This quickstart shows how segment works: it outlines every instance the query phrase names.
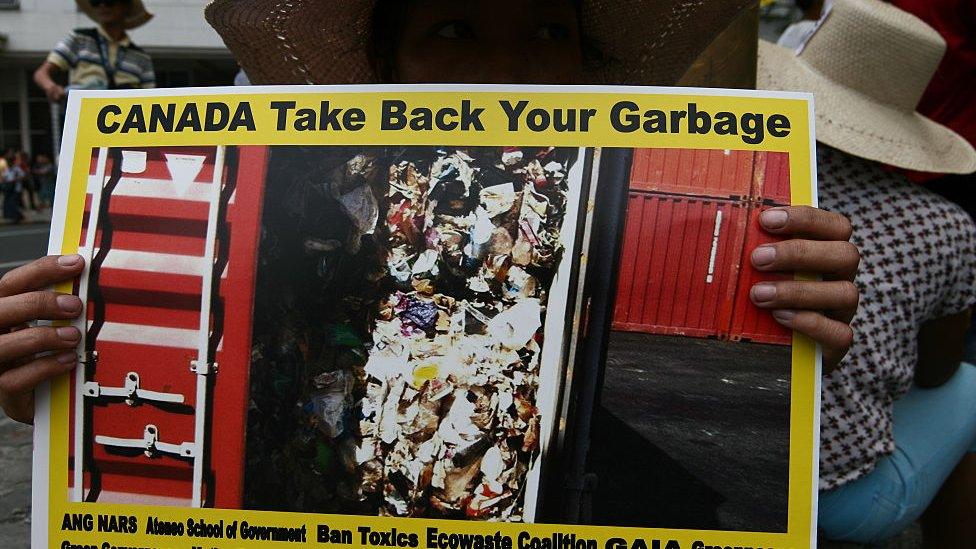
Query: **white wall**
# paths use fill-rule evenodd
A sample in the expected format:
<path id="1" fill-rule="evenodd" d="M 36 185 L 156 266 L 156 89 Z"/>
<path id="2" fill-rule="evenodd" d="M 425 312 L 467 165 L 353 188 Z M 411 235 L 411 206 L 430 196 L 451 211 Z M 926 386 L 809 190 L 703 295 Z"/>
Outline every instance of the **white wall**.
<path id="1" fill-rule="evenodd" d="M 152 52 L 180 52 L 210 54 L 222 53 L 228 55 L 219 36 L 205 21 L 203 11 L 209 0 L 144 0 L 149 10 L 156 16 L 146 24 L 130 33 L 135 43 Z M 20 10 L 0 10 L 0 32 L 8 37 L 6 50 L 0 50 L 0 56 L 20 56 L 46 53 L 72 28 L 94 25 L 84 14 L 77 12 L 74 0 L 20 0 Z"/>

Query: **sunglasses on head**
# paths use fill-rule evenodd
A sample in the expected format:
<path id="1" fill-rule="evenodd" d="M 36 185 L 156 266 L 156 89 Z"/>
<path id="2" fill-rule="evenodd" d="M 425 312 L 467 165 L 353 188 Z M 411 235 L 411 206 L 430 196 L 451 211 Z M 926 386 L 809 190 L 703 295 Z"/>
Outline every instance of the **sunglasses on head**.
<path id="1" fill-rule="evenodd" d="M 90 5 L 94 8 L 101 6 L 111 7 L 116 5 L 129 3 L 127 0 L 89 0 Z"/>

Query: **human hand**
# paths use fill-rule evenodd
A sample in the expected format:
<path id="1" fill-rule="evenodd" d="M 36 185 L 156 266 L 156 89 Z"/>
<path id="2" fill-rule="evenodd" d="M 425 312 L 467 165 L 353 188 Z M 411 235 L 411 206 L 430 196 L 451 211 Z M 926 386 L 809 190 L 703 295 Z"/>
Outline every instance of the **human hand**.
<path id="1" fill-rule="evenodd" d="M 78 359 L 75 349 L 81 336 L 77 328 L 68 326 L 54 327 L 31 327 L 27 324 L 36 320 L 63 320 L 76 318 L 82 312 L 82 301 L 76 296 L 56 293 L 44 289 L 54 284 L 72 279 L 82 272 L 85 261 L 78 255 L 44 257 L 9 272 L 0 279 L 0 406 L 10 418 L 26 423 L 32 423 L 34 412 L 34 390 L 39 383 L 74 369 Z"/>
<path id="2" fill-rule="evenodd" d="M 749 296 L 757 306 L 771 311 L 777 322 L 812 338 L 822 346 L 824 374 L 832 371 L 845 356 L 853 342 L 853 332 L 849 325 L 858 306 L 859 292 L 853 282 L 860 260 L 859 250 L 849 242 L 852 232 L 851 222 L 842 215 L 807 206 L 771 208 L 760 216 L 760 224 L 769 233 L 787 238 L 783 241 L 759 246 L 752 252 L 751 261 L 756 269 L 766 272 L 802 273 L 821 276 L 823 280 L 762 282 L 753 286 Z"/>
<path id="3" fill-rule="evenodd" d="M 64 87 L 56 83 L 51 83 L 50 85 L 45 87 L 44 90 L 46 96 L 49 102 L 54 103 L 60 103 L 65 96 L 65 91 Z"/>

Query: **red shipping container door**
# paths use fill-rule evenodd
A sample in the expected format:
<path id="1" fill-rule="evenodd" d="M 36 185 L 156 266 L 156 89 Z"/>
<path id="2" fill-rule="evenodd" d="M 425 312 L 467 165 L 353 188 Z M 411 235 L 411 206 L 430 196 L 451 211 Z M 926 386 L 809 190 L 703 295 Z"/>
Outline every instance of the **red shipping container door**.
<path id="1" fill-rule="evenodd" d="M 784 152 L 757 152 L 755 159 L 753 196 L 756 201 L 767 204 L 788 205 L 792 204 L 789 169 L 789 154 Z"/>
<path id="2" fill-rule="evenodd" d="M 750 260 L 751 253 L 757 246 L 783 240 L 763 231 L 758 219 L 762 212 L 774 206 L 792 204 L 788 152 L 756 152 L 756 160 L 754 194 L 756 201 L 750 211 L 747 235 L 738 287 L 729 337 L 733 340 L 746 340 L 755 342 L 788 345 L 792 343 L 792 332 L 775 321 L 769 311 L 758 308 L 751 302 L 750 293 L 752 286 L 759 282 L 791 279 L 791 276 L 760 272 L 752 267 Z"/>
<path id="3" fill-rule="evenodd" d="M 92 236 L 83 230 L 81 246 L 89 266 L 79 285 L 86 307 L 84 366 L 78 368 L 72 387 L 72 494 L 73 500 L 238 508 L 241 502 L 255 266 L 267 156 L 266 147 L 169 147 L 115 150 L 99 149 L 92 159 L 86 220 L 96 219 L 98 228 Z M 83 467 L 77 468 L 76 456 L 82 456 Z M 213 420 L 219 410 L 219 427 Z"/>
<path id="4" fill-rule="evenodd" d="M 726 333 L 730 322 L 735 294 L 735 283 L 742 254 L 748 210 L 748 203 L 671 195 L 631 192 L 622 251 L 613 326 L 617 330 L 662 334 L 707 337 L 719 337 Z"/>
<path id="5" fill-rule="evenodd" d="M 741 200 L 747 200 L 752 197 L 754 184 L 754 152 L 738 150 L 672 149 L 634 149 L 630 186 L 631 190 Z"/>
<path id="6" fill-rule="evenodd" d="M 770 311 L 758 308 L 751 300 L 750 292 L 753 285 L 766 281 L 789 280 L 792 276 L 759 271 L 752 266 L 750 258 L 752 252 L 757 246 L 782 240 L 762 230 L 759 221 L 759 214 L 773 206 L 754 205 L 750 208 L 748 228 L 738 279 L 738 287 L 735 293 L 735 300 L 729 332 L 729 339 L 737 341 L 742 340 L 764 343 L 787 345 L 792 344 L 792 332 L 774 320 Z"/>

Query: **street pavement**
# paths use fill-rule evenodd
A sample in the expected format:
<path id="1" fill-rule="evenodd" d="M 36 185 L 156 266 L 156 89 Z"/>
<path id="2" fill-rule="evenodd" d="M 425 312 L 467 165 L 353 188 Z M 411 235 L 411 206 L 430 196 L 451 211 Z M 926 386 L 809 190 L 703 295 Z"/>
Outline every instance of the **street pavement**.
<path id="1" fill-rule="evenodd" d="M 602 396 L 602 411 L 597 415 L 591 454 L 592 468 L 599 477 L 593 508 L 598 523 L 657 527 L 785 532 L 788 483 L 790 347 L 622 332 L 612 333 Z"/>
<path id="2" fill-rule="evenodd" d="M 14 422 L 0 412 L 0 547 L 8 549 L 29 547 L 30 514 L 31 504 L 31 479 L 32 427 Z"/>
<path id="3" fill-rule="evenodd" d="M 16 225 L 0 224 L 0 276 L 12 269 L 46 254 L 49 229 L 47 222 L 40 223 L 27 223 Z"/>

